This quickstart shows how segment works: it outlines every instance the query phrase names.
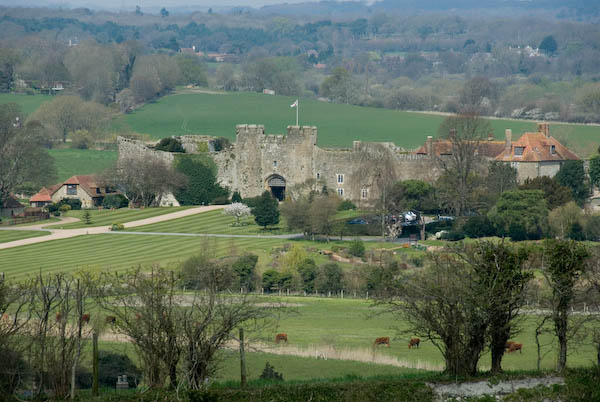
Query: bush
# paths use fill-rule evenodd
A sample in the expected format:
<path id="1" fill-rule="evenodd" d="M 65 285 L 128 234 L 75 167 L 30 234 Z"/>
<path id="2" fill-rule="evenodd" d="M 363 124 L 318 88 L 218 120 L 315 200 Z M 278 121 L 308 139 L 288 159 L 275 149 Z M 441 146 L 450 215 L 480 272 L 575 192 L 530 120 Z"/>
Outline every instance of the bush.
<path id="1" fill-rule="evenodd" d="M 278 272 L 274 269 L 270 269 L 263 272 L 262 279 L 262 287 L 268 292 L 274 291 L 278 289 L 280 277 Z"/>
<path id="2" fill-rule="evenodd" d="M 266 362 L 265 368 L 264 368 L 262 373 L 259 378 L 265 380 L 283 381 L 283 375 L 274 370 L 274 367 L 269 364 L 269 362 Z"/>
<path id="3" fill-rule="evenodd" d="M 233 270 L 237 276 L 238 280 L 238 287 L 246 290 L 247 291 L 253 291 L 255 287 L 256 275 L 255 269 L 258 260 L 258 256 L 251 254 L 247 254 L 243 256 L 238 258 L 232 265 Z"/>
<path id="4" fill-rule="evenodd" d="M 51 213 L 56 217 L 62 216 L 61 215 L 60 211 L 56 210 L 53 212 Z"/>
<path id="5" fill-rule="evenodd" d="M 364 242 L 360 239 L 355 239 L 355 240 L 351 242 L 348 251 L 351 255 L 358 257 L 364 257 L 365 253 L 365 247 Z"/>
<path id="6" fill-rule="evenodd" d="M 443 240 L 454 241 L 459 241 L 464 239 L 465 235 L 463 231 L 458 229 L 454 229 L 450 231 L 443 234 L 442 237 Z"/>
<path id="7" fill-rule="evenodd" d="M 221 197 L 217 197 L 212 200 L 211 204 L 218 205 L 223 205 L 230 204 L 230 200 L 228 196 L 219 196 Z"/>
<path id="8" fill-rule="evenodd" d="M 242 198 L 239 192 L 238 191 L 234 191 L 232 196 L 231 198 L 231 202 L 234 203 L 242 203 Z"/>
<path id="9" fill-rule="evenodd" d="M 71 143 L 71 147 L 77 149 L 88 149 L 92 146 L 94 141 L 92 135 L 86 130 L 76 130 L 71 136 L 72 141 Z"/>
<path id="10" fill-rule="evenodd" d="M 469 218 L 463 227 L 464 234 L 471 238 L 476 238 L 492 236 L 496 234 L 496 231 L 494 226 L 487 216 L 474 216 Z"/>
<path id="11" fill-rule="evenodd" d="M 182 155 L 177 158 L 175 166 L 176 170 L 183 174 L 187 177 L 187 185 L 183 188 L 175 193 L 175 196 L 181 205 L 207 205 L 217 199 L 221 200 L 229 195 L 229 190 L 220 186 L 216 181 L 216 173 L 209 165 L 195 155 Z"/>
<path id="12" fill-rule="evenodd" d="M 251 208 L 254 208 L 257 204 L 261 198 L 260 196 L 255 196 L 257 197 L 243 198 L 241 202 Z"/>
<path id="13" fill-rule="evenodd" d="M 222 137 L 217 137 L 213 142 L 214 150 L 217 152 L 227 149 L 231 147 L 231 143 L 228 138 Z"/>
<path id="14" fill-rule="evenodd" d="M 124 195 L 120 194 L 112 194 L 106 196 L 103 200 L 102 207 L 106 209 L 115 209 L 124 208 L 129 205 L 129 201 Z"/>
<path id="15" fill-rule="evenodd" d="M 68 204 L 62 204 L 58 209 L 61 213 L 65 213 L 71 210 L 71 206 Z"/>
<path id="16" fill-rule="evenodd" d="M 161 151 L 179 153 L 185 153 L 185 149 L 183 148 L 182 144 L 178 139 L 169 137 L 171 138 L 165 138 L 161 139 L 159 143 L 155 147 L 156 150 Z"/>
<path id="17" fill-rule="evenodd" d="M 343 201 L 339 203 L 337 210 L 340 211 L 348 210 L 352 210 L 356 209 L 356 206 L 349 200 L 343 200 Z"/>
<path id="18" fill-rule="evenodd" d="M 76 198 L 65 198 L 61 200 L 59 204 L 68 204 L 71 208 L 73 210 L 81 210 L 82 203 L 80 199 Z"/>
<path id="19" fill-rule="evenodd" d="M 111 231 L 120 231 L 125 229 L 124 225 L 121 223 L 112 223 L 111 227 L 110 228 Z"/>
<path id="20" fill-rule="evenodd" d="M 517 222 L 515 222 L 510 225 L 508 233 L 509 237 L 514 241 L 520 241 L 527 240 L 528 236 L 525 227 L 521 224 Z"/>

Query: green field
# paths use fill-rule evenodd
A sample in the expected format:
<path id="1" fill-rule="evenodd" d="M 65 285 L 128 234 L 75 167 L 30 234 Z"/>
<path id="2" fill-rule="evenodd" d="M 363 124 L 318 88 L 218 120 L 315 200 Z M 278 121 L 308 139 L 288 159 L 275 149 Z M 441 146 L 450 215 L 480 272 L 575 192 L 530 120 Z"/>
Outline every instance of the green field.
<path id="1" fill-rule="evenodd" d="M 240 252 L 251 251 L 259 256 L 259 263 L 266 263 L 268 253 L 272 247 L 283 245 L 284 241 L 277 239 L 238 239 L 234 240 L 225 238 L 209 239 L 198 237 L 111 234 L 83 235 L 77 237 L 0 250 L 0 271 L 4 271 L 9 279 L 20 280 L 41 270 L 45 272 L 72 272 L 81 269 L 126 269 L 141 264 L 146 266 L 157 263 L 167 266 L 173 266 L 188 257 L 207 247 L 219 256 L 230 255 L 233 247 Z"/>
<path id="2" fill-rule="evenodd" d="M 48 232 L 42 231 L 4 231 L 3 229 L 0 233 L 0 243 L 3 243 L 28 238 L 41 236 L 48 235 Z"/>
<path id="3" fill-rule="evenodd" d="M 188 207 L 162 207 L 160 208 L 153 208 L 135 209 L 123 208 L 113 211 L 104 209 L 100 210 L 89 210 L 92 222 L 88 225 L 83 222 L 55 225 L 49 226 L 49 228 L 57 228 L 68 229 L 110 225 L 114 223 L 124 223 L 162 215 L 190 208 Z M 74 217 L 81 220 L 85 210 L 73 210 L 67 212 L 62 216 L 69 217 Z"/>
<path id="4" fill-rule="evenodd" d="M 52 100 L 53 98 L 52 96 L 44 95 L 30 95 L 12 94 L 2 93 L 0 96 L 0 104 L 11 103 L 16 103 L 21 106 L 22 111 L 27 115 L 31 114 L 44 102 Z"/>
<path id="5" fill-rule="evenodd" d="M 111 151 L 87 150 L 73 149 L 52 149 L 48 151 L 54 159 L 57 172 L 57 182 L 61 182 L 75 175 L 84 175 L 101 172 L 113 164 L 117 158 L 117 151 Z"/>
<path id="6" fill-rule="evenodd" d="M 156 139 L 173 135 L 200 134 L 219 136 L 235 139 L 235 124 L 264 124 L 266 133 L 284 134 L 287 126 L 295 123 L 295 109 L 291 109 L 292 97 L 266 95 L 257 93 L 234 93 L 218 94 L 196 93 L 181 93 L 164 97 L 153 103 L 148 104 L 131 114 L 120 117 L 119 124 L 126 124 L 134 131 L 147 134 Z M 329 103 L 306 99 L 300 99 L 300 125 L 316 125 L 319 130 L 318 145 L 329 147 L 350 147 L 353 140 L 374 141 L 392 141 L 402 147 L 415 148 L 423 144 L 428 135 L 437 136 L 438 128 L 444 116 L 390 110 Z M 551 131 L 569 139 L 569 142 L 584 144 L 600 142 L 600 127 L 594 126 L 552 124 Z M 503 139 L 505 128 L 511 128 L 516 139 L 521 132 L 535 130 L 535 122 L 503 120 L 491 120 L 496 138 Z"/>

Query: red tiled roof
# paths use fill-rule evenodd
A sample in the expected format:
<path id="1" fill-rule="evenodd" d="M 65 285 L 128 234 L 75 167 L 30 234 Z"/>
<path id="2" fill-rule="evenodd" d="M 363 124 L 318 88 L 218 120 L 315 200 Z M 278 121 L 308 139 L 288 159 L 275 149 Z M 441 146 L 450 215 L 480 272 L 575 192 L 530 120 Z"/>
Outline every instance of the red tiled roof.
<path id="1" fill-rule="evenodd" d="M 551 136 L 547 136 L 541 132 L 533 133 L 529 132 L 523 134 L 518 140 L 513 142 L 510 150 L 504 149 L 496 158 L 496 160 L 509 162 L 510 161 L 531 162 L 552 161 L 579 160 L 579 157 Z M 523 148 L 522 155 L 515 155 L 515 148 Z M 552 146 L 554 146 L 554 152 L 552 152 Z"/>
<path id="2" fill-rule="evenodd" d="M 481 140 L 478 145 L 478 154 L 486 157 L 493 158 L 500 154 L 504 148 L 504 141 L 499 141 Z M 452 143 L 450 140 L 442 139 L 437 139 L 432 142 L 434 156 L 447 155 L 452 154 Z M 415 154 L 422 154 L 427 155 L 427 144 L 425 144 L 416 150 Z"/>
<path id="3" fill-rule="evenodd" d="M 44 186 L 40 191 L 30 198 L 29 202 L 51 202 L 52 200 L 51 196 L 52 192 Z"/>
<path id="4" fill-rule="evenodd" d="M 9 195 L 2 203 L 0 206 L 1 208 L 6 209 L 22 208 L 24 207 L 13 195 Z"/>
<path id="5" fill-rule="evenodd" d="M 64 182 L 54 192 L 63 185 L 78 185 L 92 197 L 96 197 L 99 195 L 95 189 L 99 187 L 97 183 L 94 175 L 77 175 L 71 177 Z"/>

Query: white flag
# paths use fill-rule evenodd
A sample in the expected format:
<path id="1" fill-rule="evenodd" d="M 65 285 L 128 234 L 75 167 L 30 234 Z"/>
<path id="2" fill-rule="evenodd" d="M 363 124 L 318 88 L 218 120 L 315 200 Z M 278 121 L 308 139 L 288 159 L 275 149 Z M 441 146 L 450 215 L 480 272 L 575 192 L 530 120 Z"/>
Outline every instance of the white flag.
<path id="1" fill-rule="evenodd" d="M 289 106 L 292 108 L 297 107 L 298 105 L 298 100 L 297 100 L 292 104 Z"/>

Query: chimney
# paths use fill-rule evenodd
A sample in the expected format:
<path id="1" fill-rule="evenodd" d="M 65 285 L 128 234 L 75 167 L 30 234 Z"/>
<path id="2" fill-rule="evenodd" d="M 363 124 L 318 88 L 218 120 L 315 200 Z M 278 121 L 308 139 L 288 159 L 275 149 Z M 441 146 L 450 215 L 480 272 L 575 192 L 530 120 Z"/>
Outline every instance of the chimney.
<path id="1" fill-rule="evenodd" d="M 197 51 L 196 50 L 196 49 L 195 45 L 192 46 L 193 52 Z"/>
<path id="2" fill-rule="evenodd" d="M 427 154 L 429 157 L 433 157 L 433 137 L 431 136 L 427 136 L 426 146 L 426 150 Z"/>
<path id="3" fill-rule="evenodd" d="M 505 132 L 505 152 L 510 153 L 512 146 L 512 130 L 510 129 L 506 129 Z"/>
<path id="4" fill-rule="evenodd" d="M 549 124 L 547 123 L 538 123 L 538 131 L 539 133 L 543 133 L 546 137 L 549 137 Z"/>

